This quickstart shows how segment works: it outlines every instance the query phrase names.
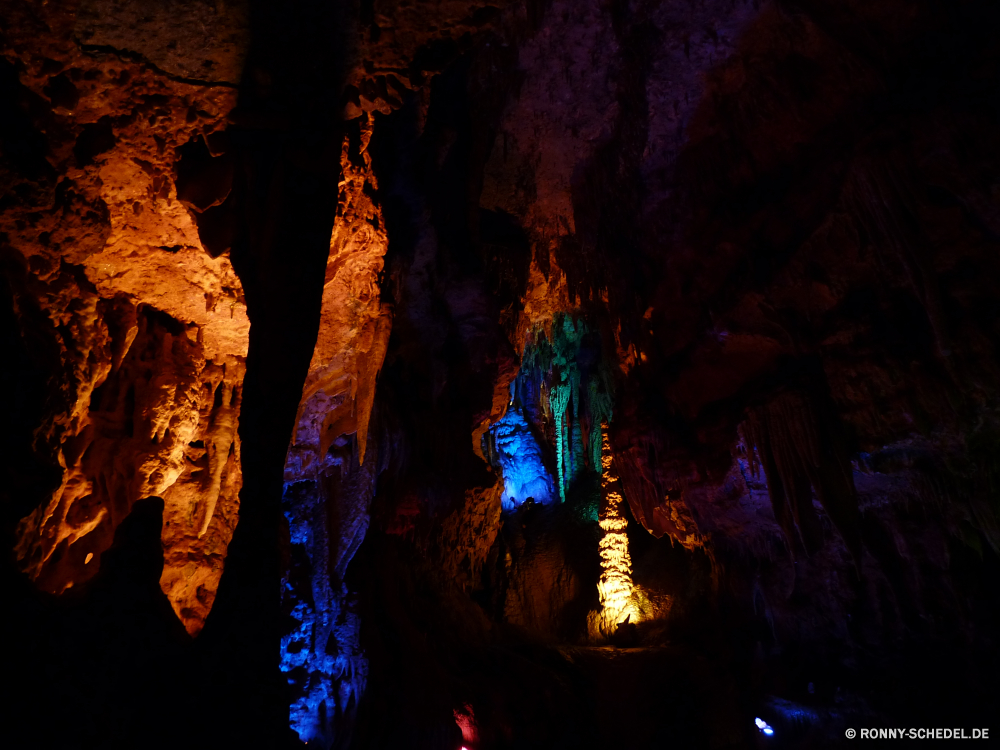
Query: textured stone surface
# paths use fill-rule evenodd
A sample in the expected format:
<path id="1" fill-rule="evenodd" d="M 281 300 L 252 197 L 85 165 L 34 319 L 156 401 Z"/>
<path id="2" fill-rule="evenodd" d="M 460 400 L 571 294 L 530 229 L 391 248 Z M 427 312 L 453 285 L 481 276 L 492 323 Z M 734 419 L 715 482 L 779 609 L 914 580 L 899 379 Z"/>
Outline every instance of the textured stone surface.
<path id="1" fill-rule="evenodd" d="M 436 539 L 432 555 L 438 562 L 442 574 L 463 588 L 478 588 L 483 568 L 500 528 L 501 502 L 502 487 L 499 482 L 492 487 L 471 489 L 466 492 L 465 502 L 441 522 L 441 529 Z"/>
<path id="2" fill-rule="evenodd" d="M 112 48 L 127 53 L 136 53 L 166 73 L 181 78 L 236 84 L 240 80 L 250 39 L 249 4 L 246 0 L 173 0 L 169 2 L 106 0 L 84 0 L 78 9 L 74 36 L 81 44 Z"/>
<path id="3" fill-rule="evenodd" d="M 190 633 L 204 624 L 226 561 L 216 612 L 170 687 L 135 698 L 156 707 L 184 693 L 200 706 L 228 700 L 283 726 L 286 691 L 298 736 L 325 747 L 485 747 L 752 744 L 750 717 L 763 715 L 793 747 L 839 746 L 844 725 L 907 725 L 933 715 L 965 725 L 995 704 L 1000 509 L 996 495 L 1000 422 L 997 238 L 1000 234 L 996 6 L 984 0 L 605 2 L 258 3 L 125 3 L 88 0 L 77 5 L 5 2 L 0 88 L 4 96 L 2 254 L 23 349 L 17 377 L 51 377 L 33 415 L 36 461 L 56 467 L 54 484 L 30 465 L 18 477 L 19 563 L 41 588 L 86 602 L 86 580 L 130 545 L 130 508 L 149 495 L 163 498 L 161 587 Z M 556 437 L 547 382 L 512 390 L 527 335 L 560 313 L 585 321 L 593 338 L 573 356 L 606 365 L 610 444 L 624 497 L 616 542 L 627 540 L 638 609 L 651 618 L 606 634 L 629 652 L 584 649 L 588 613 L 598 608 L 600 530 L 586 419 Z M 533 477 L 566 475 L 565 502 L 501 510 L 505 469 L 496 450 L 530 454 Z M 22 659 L 32 692 L 100 678 L 48 679 L 79 661 L 55 614 L 57 650 L 42 638 Z M 229 130 L 249 22 L 258 41 Z M 524 440 L 490 445 L 505 412 Z M 148 536 L 158 514 L 141 502 L 131 520 Z M 175 731 L 213 721 L 205 710 L 178 718 Z M 253 303 L 254 343 L 244 381 L 249 328 L 243 291 Z M 117 656 L 144 654 L 142 624 Z M 76 718 L 100 699 L 65 701 Z M 232 537 L 243 474 L 243 529 Z M 276 594 L 278 550 L 282 555 L 281 622 Z M 280 497 L 288 530 L 275 542 Z M 239 626 L 212 630 L 224 613 Z"/>
<path id="4" fill-rule="evenodd" d="M 225 127 L 224 117 L 236 101 L 230 88 L 180 83 L 123 49 L 80 49 L 64 16 L 45 6 L 32 15 L 26 5 L 11 5 L 14 34 L 7 35 L 8 54 L 20 56 L 19 92 L 46 146 L 9 178 L 26 186 L 2 216 L 8 244 L 27 275 L 14 277 L 15 303 L 30 345 L 52 357 L 55 368 L 45 420 L 36 434 L 36 446 L 62 468 L 62 484 L 19 526 L 17 552 L 22 567 L 43 590 L 59 593 L 94 576 L 118 526 L 138 499 L 157 496 L 165 500 L 162 540 L 166 556 L 161 586 L 189 633 L 198 633 L 211 607 L 237 517 L 241 479 L 237 425 L 249 327 L 240 283 L 227 256 L 212 258 L 203 249 L 190 211 L 177 200 L 174 164 L 179 146 Z M 96 4 L 85 9 L 89 21 L 113 28 L 120 22 L 116 9 Z M 183 35 L 171 49 L 193 60 L 206 50 L 185 48 Z"/>
<path id="5" fill-rule="evenodd" d="M 343 141 L 339 202 L 326 271 L 318 333 L 285 463 L 285 514 L 289 524 L 291 552 L 283 587 L 283 602 L 294 628 L 282 638 L 282 669 L 288 673 L 294 690 L 291 723 L 303 741 L 344 742 L 349 738 L 356 708 L 367 682 L 368 665 L 360 645 L 359 623 L 352 596 L 344 582 L 346 570 L 366 535 L 377 478 L 384 466 L 386 449 L 369 435 L 377 378 L 384 359 L 392 321 L 390 307 L 381 301 L 380 280 L 388 241 L 381 209 L 374 197 L 378 188 L 368 151 L 373 126 L 368 117 L 363 115 L 356 152 L 352 153 L 350 139 Z"/>
<path id="6" fill-rule="evenodd" d="M 359 154 L 352 160 L 349 141 L 344 142 L 341 163 L 343 171 L 339 206 L 326 273 L 319 332 L 303 394 L 286 470 L 289 481 L 315 476 L 328 467 L 328 453 L 335 440 L 356 434 L 360 462 L 364 461 L 368 429 L 375 393 L 375 381 L 382 364 L 391 327 L 391 310 L 381 302 L 379 285 L 388 241 L 380 208 L 371 198 L 379 189 L 371 167 L 368 145 L 373 125 L 365 115 L 361 128 Z"/>

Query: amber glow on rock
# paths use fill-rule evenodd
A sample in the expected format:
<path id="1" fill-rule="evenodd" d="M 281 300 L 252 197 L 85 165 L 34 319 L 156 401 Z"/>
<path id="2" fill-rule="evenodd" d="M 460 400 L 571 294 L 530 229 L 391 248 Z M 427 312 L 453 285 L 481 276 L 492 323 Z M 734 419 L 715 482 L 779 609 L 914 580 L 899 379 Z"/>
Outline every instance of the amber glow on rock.
<path id="1" fill-rule="evenodd" d="M 381 302 L 379 283 L 388 242 L 382 210 L 370 197 L 378 188 L 367 147 L 373 131 L 373 123 L 365 116 L 360 135 L 360 165 L 350 161 L 348 140 L 343 143 L 341 163 L 343 169 L 340 204 L 332 235 L 322 302 L 319 333 L 300 402 L 297 422 L 286 464 L 286 480 L 292 481 L 320 474 L 326 467 L 323 463 L 332 444 L 343 436 L 356 435 L 358 463 L 363 463 L 367 445 L 368 424 L 374 400 L 376 379 L 384 358 L 391 326 L 391 310 Z"/>
<path id="2" fill-rule="evenodd" d="M 627 521 L 622 512 L 624 500 L 620 490 L 620 481 L 614 470 L 611 450 L 606 428 L 602 426 L 602 500 L 598 523 L 604 532 L 599 547 L 602 571 L 598 584 L 601 607 L 598 623 L 592 623 L 591 631 L 610 632 L 619 624 L 626 621 L 637 622 L 641 617 L 641 613 L 634 603 L 634 591 L 627 533 Z"/>
<path id="3" fill-rule="evenodd" d="M 176 165 L 183 146 L 223 130 L 236 98 L 234 89 L 174 81 L 139 62 L 85 54 L 72 47 L 49 47 L 45 53 L 74 74 L 72 107 L 55 109 L 51 149 L 63 200 L 38 209 L 30 222 L 9 211 L 0 222 L 31 273 L 30 282 L 16 290 L 23 325 L 59 359 L 49 387 L 47 412 L 36 433 L 36 445 L 61 469 L 61 480 L 52 493 L 18 523 L 15 550 L 19 567 L 39 589 L 58 594 L 91 579 L 101 569 L 101 558 L 135 503 L 151 497 L 163 499 L 161 589 L 189 633 L 198 634 L 213 603 L 237 517 L 241 479 L 238 422 L 250 328 L 242 288 L 226 252 L 210 254 L 203 245 L 190 207 L 178 198 Z M 40 54 L 20 79 L 23 86 L 43 96 L 50 78 Z"/>

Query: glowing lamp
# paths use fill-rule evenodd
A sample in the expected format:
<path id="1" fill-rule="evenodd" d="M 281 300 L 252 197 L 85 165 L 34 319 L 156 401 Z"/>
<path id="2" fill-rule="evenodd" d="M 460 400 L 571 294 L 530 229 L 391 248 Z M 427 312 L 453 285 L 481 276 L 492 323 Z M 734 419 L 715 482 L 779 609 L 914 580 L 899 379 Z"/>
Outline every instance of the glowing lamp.
<path id="1" fill-rule="evenodd" d="M 772 736 L 774 732 L 773 728 L 765 721 L 758 717 L 754 719 L 755 724 L 762 733 L 767 736 Z"/>

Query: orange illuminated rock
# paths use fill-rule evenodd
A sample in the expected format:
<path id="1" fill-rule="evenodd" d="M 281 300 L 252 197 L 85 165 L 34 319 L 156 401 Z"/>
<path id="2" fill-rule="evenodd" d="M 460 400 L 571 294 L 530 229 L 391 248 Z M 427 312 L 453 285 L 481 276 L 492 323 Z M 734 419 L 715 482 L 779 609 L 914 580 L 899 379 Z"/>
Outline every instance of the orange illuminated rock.
<path id="1" fill-rule="evenodd" d="M 390 308 L 381 301 L 379 283 L 388 242 L 380 206 L 371 199 L 378 191 L 367 148 L 372 132 L 372 122 L 364 118 L 360 136 L 360 151 L 351 160 L 349 141 L 343 142 L 340 201 L 331 239 L 317 340 L 303 390 L 294 431 L 285 462 L 285 483 L 310 482 L 318 494 L 312 497 L 313 511 L 299 510 L 301 516 L 317 513 L 323 530 L 315 533 L 328 538 L 321 551 L 314 549 L 316 576 L 328 576 L 334 591 L 338 590 L 340 577 L 366 534 L 378 470 L 377 450 L 369 450 L 368 430 L 374 401 L 376 380 L 385 356 L 392 321 Z"/>
<path id="2" fill-rule="evenodd" d="M 384 359 L 392 320 L 389 307 L 381 302 L 380 281 L 388 241 L 381 209 L 374 199 L 378 191 L 368 149 L 373 123 L 363 117 L 356 140 L 344 139 L 341 155 L 342 178 L 339 187 L 339 203 L 330 241 L 317 337 L 298 408 L 296 423 L 285 459 L 285 490 L 283 498 L 290 548 L 281 592 L 287 616 L 283 638 L 282 669 L 294 675 L 309 675 L 303 680 L 290 680 L 291 722 L 303 740 L 312 740 L 317 724 L 329 735 L 352 721 L 357 696 L 364 691 L 367 679 L 367 661 L 360 643 L 358 621 L 344 579 L 348 565 L 368 533 L 369 511 L 386 452 L 376 433 L 369 437 L 376 381 Z M 332 694 L 333 705 L 348 707 L 343 713 L 325 714 Z"/>
<path id="3" fill-rule="evenodd" d="M 62 468 L 62 481 L 51 496 L 18 524 L 16 550 L 20 566 L 40 588 L 57 594 L 94 576 L 120 522 L 138 500 L 155 495 L 164 499 L 162 588 L 190 634 L 198 633 L 211 606 L 237 517 L 241 478 L 237 429 L 249 327 L 241 286 L 227 255 L 212 258 L 203 247 L 189 208 L 177 199 L 175 164 L 179 147 L 223 129 L 235 103 L 234 76 L 238 76 L 246 46 L 245 19 L 238 7 L 225 12 L 227 44 L 208 44 L 207 30 L 188 17 L 182 24 L 153 12 L 123 27 L 115 3 L 88 2 L 78 18 L 44 5 L 10 22 L 7 48 L 20 59 L 20 96 L 42 149 L 5 177 L 19 196 L 0 218 L 21 272 L 11 277 L 16 309 L 29 347 L 50 353 L 54 369 L 46 415 L 36 434 L 36 449 Z"/>
<path id="4" fill-rule="evenodd" d="M 366 118 L 361 133 L 360 163 L 351 162 L 348 141 L 344 142 L 341 161 L 343 172 L 338 212 L 332 236 L 322 303 L 319 333 L 300 403 L 296 427 L 286 462 L 286 480 L 293 480 L 317 476 L 326 467 L 325 460 L 333 442 L 344 436 L 357 435 L 359 463 L 363 463 L 366 449 L 368 426 L 375 394 L 375 380 L 383 362 L 391 326 L 391 310 L 381 302 L 379 284 L 388 242 L 381 210 L 371 197 L 377 187 L 367 148 L 372 132 L 372 122 Z"/>

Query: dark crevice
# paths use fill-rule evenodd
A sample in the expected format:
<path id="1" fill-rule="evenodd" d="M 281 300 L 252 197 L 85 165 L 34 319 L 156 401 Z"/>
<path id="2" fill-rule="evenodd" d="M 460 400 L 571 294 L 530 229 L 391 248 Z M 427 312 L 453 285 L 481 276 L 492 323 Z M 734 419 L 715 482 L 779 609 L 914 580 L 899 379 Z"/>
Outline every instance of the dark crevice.
<path id="1" fill-rule="evenodd" d="M 106 54 L 111 55 L 125 62 L 130 62 L 143 65 L 158 75 L 175 82 L 195 86 L 210 88 L 218 87 L 236 89 L 240 87 L 239 83 L 220 81 L 210 81 L 180 76 L 168 72 L 161 69 L 140 53 L 130 50 L 121 50 L 109 45 L 101 45 L 87 44 L 76 40 L 77 47 L 86 55 L 97 56 Z"/>

